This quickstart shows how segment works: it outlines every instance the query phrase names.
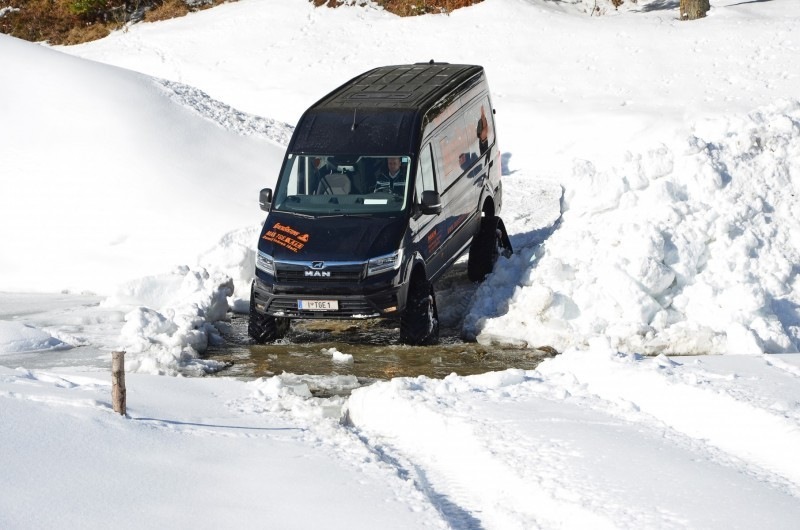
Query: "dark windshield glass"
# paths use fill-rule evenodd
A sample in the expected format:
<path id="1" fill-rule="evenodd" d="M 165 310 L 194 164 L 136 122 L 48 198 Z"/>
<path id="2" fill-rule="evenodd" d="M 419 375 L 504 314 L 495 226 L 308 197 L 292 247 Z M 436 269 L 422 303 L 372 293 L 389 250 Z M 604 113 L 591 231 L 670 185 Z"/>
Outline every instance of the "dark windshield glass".
<path id="1" fill-rule="evenodd" d="M 297 155 L 289 154 L 275 194 L 274 206 L 275 210 L 315 215 L 397 213 L 406 209 L 409 174 L 409 156 L 363 156 Z"/>

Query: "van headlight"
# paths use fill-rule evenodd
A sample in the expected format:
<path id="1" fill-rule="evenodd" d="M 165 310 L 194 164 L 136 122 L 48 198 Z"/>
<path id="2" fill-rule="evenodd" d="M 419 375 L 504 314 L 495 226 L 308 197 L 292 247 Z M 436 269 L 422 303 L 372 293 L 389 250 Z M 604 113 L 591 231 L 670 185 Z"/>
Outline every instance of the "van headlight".
<path id="1" fill-rule="evenodd" d="M 367 276 L 378 274 L 389 271 L 399 269 L 402 261 L 402 249 L 389 254 L 373 258 L 368 261 L 368 265 Z"/>
<path id="2" fill-rule="evenodd" d="M 269 255 L 260 251 L 259 251 L 256 258 L 256 268 L 272 276 L 275 276 L 275 270 L 273 257 Z"/>

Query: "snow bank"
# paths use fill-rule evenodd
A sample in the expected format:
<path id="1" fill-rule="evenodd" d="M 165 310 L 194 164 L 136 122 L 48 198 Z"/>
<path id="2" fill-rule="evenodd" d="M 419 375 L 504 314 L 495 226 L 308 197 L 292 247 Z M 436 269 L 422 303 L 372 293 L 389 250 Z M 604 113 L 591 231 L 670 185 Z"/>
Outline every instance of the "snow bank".
<path id="1" fill-rule="evenodd" d="M 600 167 L 589 161 L 577 161 L 565 188 L 561 225 L 538 251 L 521 247 L 518 258 L 502 263 L 480 292 L 482 306 L 501 307 L 499 317 L 479 310 L 465 321 L 465 333 L 483 341 L 509 339 L 562 350 L 586 344 L 594 336 L 608 336 L 612 347 L 621 351 L 651 353 L 721 353 L 796 352 L 800 346 L 800 287 L 797 264 L 800 260 L 800 222 L 795 212 L 800 188 L 800 102 L 788 101 L 765 107 L 748 115 L 698 121 L 689 139 L 661 145 L 643 153 L 629 153 L 618 166 Z M 508 289 L 508 275 L 520 277 L 511 293 Z"/>
<path id="2" fill-rule="evenodd" d="M 0 257 L 0 289 L 8 291 L 59 292 L 65 290 L 109 295 L 121 282 L 152 274 L 160 274 L 182 265 L 194 266 L 199 255 L 214 247 L 228 232 L 260 223 L 262 216 L 257 204 L 258 190 L 274 181 L 283 151 L 280 143 L 292 128 L 269 120 L 246 115 L 212 100 L 199 90 L 71 56 L 45 47 L 0 35 L 0 68 L 11 82 L 0 83 L 3 123 L 0 129 L 0 144 L 9 156 L 0 157 L 0 198 L 2 253 Z"/>
<path id="3" fill-rule="evenodd" d="M 41 46 L 0 35 L 0 67 L 14 82 L 0 84 L 0 101 L 5 102 L 0 138 L 4 151 L 15 155 L 0 157 L 0 198 L 2 253 L 0 257 L 0 290 L 66 292 L 73 291 L 111 295 L 102 305 L 110 312 L 104 323 L 113 322 L 115 308 L 127 312 L 119 340 L 103 347 L 127 350 L 129 370 L 162 373 L 219 370 L 223 365 L 198 360 L 209 344 L 222 340 L 213 322 L 226 319 L 229 308 L 246 312 L 259 222 L 262 216 L 257 203 L 258 190 L 273 180 L 292 126 L 243 113 L 211 98 L 199 89 L 76 58 Z M 29 326 L 3 324 L 2 348 L 4 352 L 37 351 L 81 345 L 80 333 L 66 331 L 63 338 Z"/>
<path id="4" fill-rule="evenodd" d="M 210 344 L 220 344 L 222 339 L 214 323 L 228 320 L 228 297 L 233 294 L 233 280 L 220 273 L 213 274 L 203 269 L 193 270 L 187 267 L 182 267 L 169 274 L 142 278 L 122 285 L 117 292 L 105 301 L 104 305 L 115 308 L 139 305 L 125 315 L 125 323 L 121 331 L 121 348 L 130 354 L 126 359 L 126 369 L 141 372 L 174 374 L 178 371 L 200 373 L 216 371 L 225 367 L 224 363 L 198 358 Z"/>
<path id="5" fill-rule="evenodd" d="M 6 321 L 0 321 L 0 355 L 9 353 L 32 352 L 44 350 L 67 349 L 71 346 L 52 336 L 48 333 L 40 329 L 30 325 L 16 322 Z"/>

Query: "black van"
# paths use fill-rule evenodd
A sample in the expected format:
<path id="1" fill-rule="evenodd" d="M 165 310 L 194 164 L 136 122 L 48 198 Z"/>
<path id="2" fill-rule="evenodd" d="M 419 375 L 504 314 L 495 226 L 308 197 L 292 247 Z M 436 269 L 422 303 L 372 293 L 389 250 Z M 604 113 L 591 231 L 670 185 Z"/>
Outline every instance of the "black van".
<path id="1" fill-rule="evenodd" d="M 268 212 L 260 237 L 251 293 L 249 335 L 257 342 L 272 341 L 285 335 L 291 319 L 342 319 L 399 318 L 401 343 L 428 344 L 438 340 L 438 319 L 433 283 L 468 249 L 468 277 L 479 282 L 490 272 L 499 254 L 511 254 L 511 244 L 499 214 L 502 203 L 501 169 L 491 99 L 484 69 L 480 66 L 431 63 L 378 67 L 345 83 L 309 108 L 300 119 L 290 141 L 275 190 L 263 189 L 260 195 L 261 208 Z"/>

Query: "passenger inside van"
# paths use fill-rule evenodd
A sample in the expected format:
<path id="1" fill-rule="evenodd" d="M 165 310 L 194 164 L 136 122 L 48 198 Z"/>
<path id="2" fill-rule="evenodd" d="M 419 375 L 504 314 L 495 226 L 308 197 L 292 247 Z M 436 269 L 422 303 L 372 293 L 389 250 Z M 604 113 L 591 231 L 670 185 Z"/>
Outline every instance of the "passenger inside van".
<path id="1" fill-rule="evenodd" d="M 489 144 L 488 138 L 489 130 L 488 121 L 485 113 L 485 109 L 482 104 L 480 109 L 481 115 L 477 123 L 476 132 L 479 144 L 480 155 L 482 155 L 488 150 Z"/>
<path id="2" fill-rule="evenodd" d="M 310 157 L 306 172 L 308 177 L 307 184 L 302 184 L 302 190 L 308 190 L 304 193 L 310 194 L 315 193 L 319 186 L 321 176 L 321 172 L 325 165 L 322 158 L 318 157 Z"/>
<path id="3" fill-rule="evenodd" d="M 353 188 L 353 183 L 351 177 L 354 172 L 352 167 L 343 165 L 334 157 L 328 157 L 324 165 L 320 164 L 317 170 L 319 178 L 319 183 L 316 189 L 316 194 L 339 195 L 349 194 Z M 313 165 L 317 167 L 318 163 Z"/>
<path id="4" fill-rule="evenodd" d="M 345 173 L 338 173 L 334 172 L 321 176 L 317 190 L 318 195 L 324 194 L 331 195 L 344 195 L 349 194 L 352 188 L 352 183 L 349 176 Z"/>

